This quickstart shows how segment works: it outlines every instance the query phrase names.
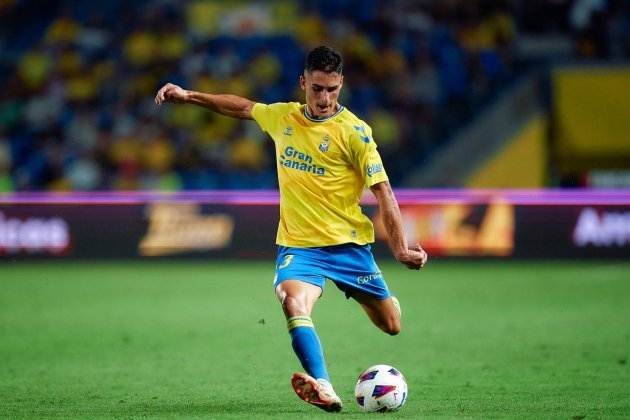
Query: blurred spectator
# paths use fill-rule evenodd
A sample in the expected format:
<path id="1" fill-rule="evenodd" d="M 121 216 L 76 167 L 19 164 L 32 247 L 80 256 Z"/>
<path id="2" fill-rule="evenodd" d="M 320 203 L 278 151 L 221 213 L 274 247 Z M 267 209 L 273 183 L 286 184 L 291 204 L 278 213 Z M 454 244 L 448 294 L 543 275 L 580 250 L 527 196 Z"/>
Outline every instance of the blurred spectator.
<path id="1" fill-rule="evenodd" d="M 68 164 L 66 168 L 66 177 L 72 190 L 81 190 L 86 191 L 95 190 L 100 187 L 102 180 L 102 174 L 101 169 L 92 153 L 87 151 L 81 153 L 78 158 L 75 159 Z"/>
<path id="2" fill-rule="evenodd" d="M 19 62 L 17 72 L 25 86 L 29 90 L 34 91 L 43 86 L 50 72 L 53 65 L 53 61 L 48 52 L 42 47 L 36 48 L 25 53 Z"/>
<path id="3" fill-rule="evenodd" d="M 606 25 L 608 8 L 608 4 L 606 0 L 576 0 L 572 5 L 569 16 L 570 23 L 576 37 L 576 47 L 578 55 L 585 57 L 604 57 L 608 56 L 608 45 L 606 35 Z"/>
<path id="4" fill-rule="evenodd" d="M 9 172 L 11 165 L 11 160 L 10 151 L 7 142 L 5 138 L 0 137 L 0 193 L 6 193 L 10 192 L 14 190 L 13 182 Z"/>

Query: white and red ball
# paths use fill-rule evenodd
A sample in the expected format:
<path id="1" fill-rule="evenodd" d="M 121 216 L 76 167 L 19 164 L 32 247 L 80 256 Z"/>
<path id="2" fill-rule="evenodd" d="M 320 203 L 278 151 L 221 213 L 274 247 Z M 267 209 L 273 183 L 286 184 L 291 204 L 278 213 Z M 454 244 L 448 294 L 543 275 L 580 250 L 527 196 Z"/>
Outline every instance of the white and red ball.
<path id="1" fill-rule="evenodd" d="M 358 404 L 365 412 L 378 412 L 393 411 L 397 410 L 403 406 L 407 398 L 408 394 L 407 384 L 403 375 L 400 371 L 393 367 L 388 365 L 376 365 L 368 368 L 360 374 L 355 387 L 355 396 Z"/>

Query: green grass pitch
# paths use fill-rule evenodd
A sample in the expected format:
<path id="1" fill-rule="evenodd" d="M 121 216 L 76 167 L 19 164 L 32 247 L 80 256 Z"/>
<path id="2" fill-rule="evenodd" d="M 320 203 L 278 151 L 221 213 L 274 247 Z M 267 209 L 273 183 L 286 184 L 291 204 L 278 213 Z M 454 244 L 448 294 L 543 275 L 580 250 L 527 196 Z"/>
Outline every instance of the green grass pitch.
<path id="1" fill-rule="evenodd" d="M 64 262 L 4 262 L 0 267 L 0 418 L 56 417 L 61 418 L 207 418 L 274 419 L 323 418 L 333 416 L 301 402 L 290 388 L 289 377 L 299 366 L 293 354 L 282 314 L 272 292 L 273 262 L 231 262 L 167 261 L 70 263 Z M 352 398 L 355 379 L 362 369 L 379 362 L 395 365 L 407 376 L 410 392 L 407 404 L 398 412 L 384 415 L 390 418 L 630 418 L 630 263 L 575 262 L 434 262 L 418 273 L 387 262 L 380 264 L 391 287 L 400 298 L 403 310 L 403 333 L 392 338 L 374 328 L 356 303 L 346 300 L 331 283 L 312 314 L 325 349 L 333 384 L 346 404 L 340 418 L 366 418 Z"/>

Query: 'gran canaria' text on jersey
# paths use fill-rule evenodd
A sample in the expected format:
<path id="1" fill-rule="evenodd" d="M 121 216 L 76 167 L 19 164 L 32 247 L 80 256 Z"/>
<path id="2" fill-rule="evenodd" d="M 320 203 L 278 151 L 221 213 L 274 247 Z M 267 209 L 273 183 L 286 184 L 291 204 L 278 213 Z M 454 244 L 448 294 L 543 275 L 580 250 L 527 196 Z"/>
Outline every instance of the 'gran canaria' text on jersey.
<path id="1" fill-rule="evenodd" d="M 325 173 L 325 168 L 314 163 L 312 156 L 298 150 L 291 146 L 287 146 L 279 157 L 279 163 L 283 166 L 289 168 L 312 173 L 322 177 Z"/>

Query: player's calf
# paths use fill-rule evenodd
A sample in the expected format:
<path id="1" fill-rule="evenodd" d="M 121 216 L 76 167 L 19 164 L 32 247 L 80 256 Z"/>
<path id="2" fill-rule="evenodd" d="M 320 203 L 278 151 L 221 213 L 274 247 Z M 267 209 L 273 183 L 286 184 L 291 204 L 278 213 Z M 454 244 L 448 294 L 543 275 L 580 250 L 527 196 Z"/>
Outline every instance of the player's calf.
<path id="1" fill-rule="evenodd" d="M 390 335 L 398 335 L 401 330 L 401 309 L 399 301 L 395 296 L 391 296 L 391 301 L 395 310 L 395 313 L 389 313 L 386 320 L 385 324 L 381 329 Z"/>
<path id="2" fill-rule="evenodd" d="M 389 335 L 396 335 L 400 333 L 401 329 L 401 314 L 400 305 L 397 298 L 392 296 L 385 299 L 379 299 L 359 293 L 352 294 L 352 297 L 359 302 L 374 325 Z"/>

